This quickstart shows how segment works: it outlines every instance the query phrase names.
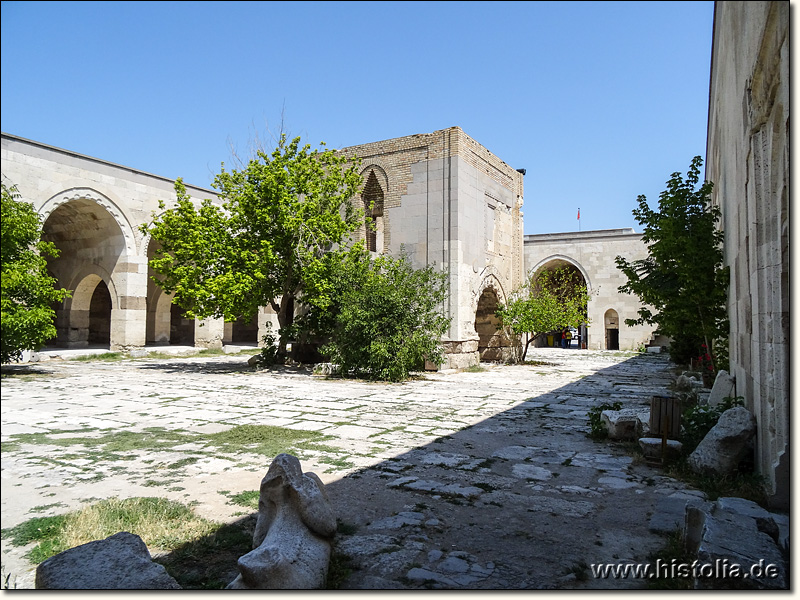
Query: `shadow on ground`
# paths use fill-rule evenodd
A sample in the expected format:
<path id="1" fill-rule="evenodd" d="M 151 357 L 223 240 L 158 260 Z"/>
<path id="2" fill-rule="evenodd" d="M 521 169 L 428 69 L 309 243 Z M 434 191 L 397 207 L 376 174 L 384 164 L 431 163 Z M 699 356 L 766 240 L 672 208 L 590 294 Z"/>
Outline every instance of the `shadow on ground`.
<path id="1" fill-rule="evenodd" d="M 341 525 L 336 540 L 335 583 L 346 589 L 529 589 L 644 588 L 644 580 L 592 580 L 590 563 L 646 562 L 648 554 L 664 545 L 665 539 L 647 530 L 658 497 L 684 487 L 637 460 L 630 444 L 591 441 L 587 436 L 587 409 L 605 402 L 621 401 L 625 407 L 649 409 L 650 396 L 665 393 L 673 376 L 668 358 L 644 354 L 616 364 L 555 390 L 525 400 L 496 416 L 326 484 Z M 145 369 L 216 369 L 212 358 L 199 365 L 155 363 L 141 366 Z M 218 559 L 212 567 L 236 576 L 234 552 L 225 558 L 234 562 L 225 568 Z M 252 516 L 233 524 L 246 530 L 252 526 Z M 310 376 L 307 371 L 296 371 L 299 376 Z M 176 559 L 187 549 L 174 552 Z M 542 369 L 536 365 L 518 368 Z M 551 367 L 559 367 L 555 356 Z"/>

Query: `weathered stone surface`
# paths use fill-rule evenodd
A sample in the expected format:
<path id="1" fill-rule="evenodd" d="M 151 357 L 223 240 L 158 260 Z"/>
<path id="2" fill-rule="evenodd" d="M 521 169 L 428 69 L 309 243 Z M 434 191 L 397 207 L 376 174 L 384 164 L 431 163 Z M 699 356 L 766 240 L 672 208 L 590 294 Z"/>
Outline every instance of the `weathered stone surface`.
<path id="1" fill-rule="evenodd" d="M 635 409 L 623 409 L 621 410 L 605 410 L 601 412 L 601 420 L 607 428 L 609 439 L 620 440 L 631 440 L 636 439 L 642 435 L 643 429 L 642 423 L 639 416 L 639 411 Z"/>
<path id="2" fill-rule="evenodd" d="M 674 440 L 667 440 L 666 446 L 663 450 L 664 454 L 662 458 L 662 439 L 654 437 L 639 438 L 639 444 L 645 457 L 649 459 L 659 459 L 663 458 L 668 460 L 679 456 L 682 448 L 681 442 Z"/>
<path id="3" fill-rule="evenodd" d="M 688 504 L 695 506 L 703 503 L 703 499 L 696 497 L 688 497 L 683 494 L 678 493 L 666 496 L 659 499 L 648 526 L 650 531 L 661 534 L 671 534 L 677 529 L 683 530 L 685 525 L 686 508 Z"/>
<path id="4" fill-rule="evenodd" d="M 756 419 L 745 407 L 734 407 L 724 412 L 717 423 L 709 432 L 689 457 L 689 465 L 696 473 L 721 475 L 728 473 L 735 469 L 748 451 L 748 443 L 756 433 Z"/>
<path id="5" fill-rule="evenodd" d="M 126 532 L 121 532 L 102 540 L 94 541 L 69 549 L 54 556 L 41 563 L 36 570 L 36 588 L 56 590 L 79 589 L 181 589 L 180 585 L 168 574 L 163 566 L 153 562 L 146 546 L 139 536 Z"/>
<path id="6" fill-rule="evenodd" d="M 717 503 L 718 509 L 753 518 L 755 520 L 758 530 L 769 535 L 777 544 L 779 541 L 779 529 L 773 514 L 754 502 L 743 498 L 731 497 L 718 498 Z"/>
<path id="7" fill-rule="evenodd" d="M 725 573 L 716 573 L 712 576 L 696 577 L 695 589 L 788 589 L 787 566 L 777 545 L 771 537 L 759 530 L 756 519 L 721 507 L 719 502 L 702 505 L 687 506 L 687 527 L 686 531 L 687 549 L 692 552 L 696 546 L 697 561 L 706 565 L 736 565 L 747 575 L 743 577 L 729 571 L 730 577 L 724 577 Z"/>
<path id="8" fill-rule="evenodd" d="M 718 406 L 725 397 L 733 397 L 735 392 L 735 381 L 733 377 L 724 370 L 720 370 L 716 377 L 708 400 L 708 404 L 713 407 Z"/>
<path id="9" fill-rule="evenodd" d="M 228 585 L 228 589 L 318 589 L 325 583 L 331 551 L 331 542 L 336 530 L 336 519 L 322 481 L 313 473 L 303 473 L 298 458 L 287 454 L 280 454 L 274 460 L 261 483 L 258 518 L 253 536 L 254 550 L 238 559 L 240 575 Z"/>

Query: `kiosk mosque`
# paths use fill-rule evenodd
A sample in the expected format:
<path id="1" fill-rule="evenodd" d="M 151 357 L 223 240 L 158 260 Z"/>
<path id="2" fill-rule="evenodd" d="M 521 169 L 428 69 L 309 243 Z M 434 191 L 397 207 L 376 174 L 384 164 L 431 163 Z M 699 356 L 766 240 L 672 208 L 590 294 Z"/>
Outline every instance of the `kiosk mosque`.
<path id="1" fill-rule="evenodd" d="M 375 232 L 363 227 L 359 234 L 371 252 L 399 254 L 402 248 L 416 268 L 431 264 L 447 272 L 450 292 L 445 308 L 451 326 L 443 342 L 446 354 L 444 368 L 463 368 L 485 360 L 503 360 L 508 356 L 510 343 L 497 329 L 496 308 L 529 277 L 544 269 L 568 267 L 577 271 L 589 289 L 588 327 L 581 327 L 581 344 L 590 349 L 632 349 L 652 341 L 653 326 L 626 327 L 623 319 L 636 317 L 638 298 L 616 291 L 626 280 L 613 261 L 618 254 L 634 260 L 647 256 L 640 235 L 629 229 L 523 236 L 523 169 L 515 170 L 455 126 L 449 129 L 346 148 L 341 151 L 362 159 L 362 200 L 372 207 Z M 32 203 L 43 219 L 43 239 L 54 243 L 61 253 L 47 265 L 60 286 L 74 291 L 57 311 L 57 346 L 73 348 L 101 344 L 118 351 L 165 343 L 217 348 L 226 343 L 257 343 L 277 316 L 266 306 L 253 322 L 189 321 L 150 277 L 147 264 L 154 250 L 138 226 L 151 220 L 160 200 L 176 202 L 172 180 L 2 133 L 2 172 L 5 185 L 15 185 L 24 200 Z M 214 191 L 187 185 L 187 192 L 196 200 L 217 198 Z"/>

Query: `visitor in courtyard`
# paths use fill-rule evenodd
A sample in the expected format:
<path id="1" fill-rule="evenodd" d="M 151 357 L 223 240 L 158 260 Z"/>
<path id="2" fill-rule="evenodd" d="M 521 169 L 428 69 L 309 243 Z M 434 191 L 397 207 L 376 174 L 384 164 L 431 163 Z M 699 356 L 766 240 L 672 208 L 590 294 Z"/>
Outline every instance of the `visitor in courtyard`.
<path id="1" fill-rule="evenodd" d="M 566 348 L 571 349 L 572 334 L 571 330 L 567 327 L 565 337 L 566 335 Z"/>

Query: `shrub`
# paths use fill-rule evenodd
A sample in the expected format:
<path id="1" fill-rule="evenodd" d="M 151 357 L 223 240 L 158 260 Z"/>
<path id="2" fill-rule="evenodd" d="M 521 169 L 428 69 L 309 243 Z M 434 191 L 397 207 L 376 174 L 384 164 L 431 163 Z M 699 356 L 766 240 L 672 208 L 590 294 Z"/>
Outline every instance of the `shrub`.
<path id="1" fill-rule="evenodd" d="M 398 258 L 380 256 L 374 260 L 357 246 L 334 268 L 332 300 L 328 305 L 311 311 L 304 321 L 308 330 L 329 340 L 322 347 L 322 354 L 338 367 L 339 374 L 357 376 L 380 380 L 399 381 L 408 377 L 411 371 L 424 368 L 425 360 L 440 363 L 443 356 L 440 340 L 450 322 L 442 313 L 442 306 L 446 297 L 446 276 L 430 267 L 414 270 L 405 254 Z"/>
<path id="2" fill-rule="evenodd" d="M 601 440 L 608 437 L 608 431 L 601 417 L 601 413 L 606 410 L 620 410 L 622 407 L 622 403 L 618 401 L 611 403 L 603 403 L 597 406 L 590 408 L 588 412 L 590 431 L 588 435 L 592 440 Z"/>
<path id="3" fill-rule="evenodd" d="M 691 453 L 708 433 L 716 424 L 724 411 L 736 406 L 743 406 L 743 397 L 726 397 L 715 407 L 698 404 L 685 408 L 682 415 L 681 430 L 681 439 L 684 453 Z"/>

